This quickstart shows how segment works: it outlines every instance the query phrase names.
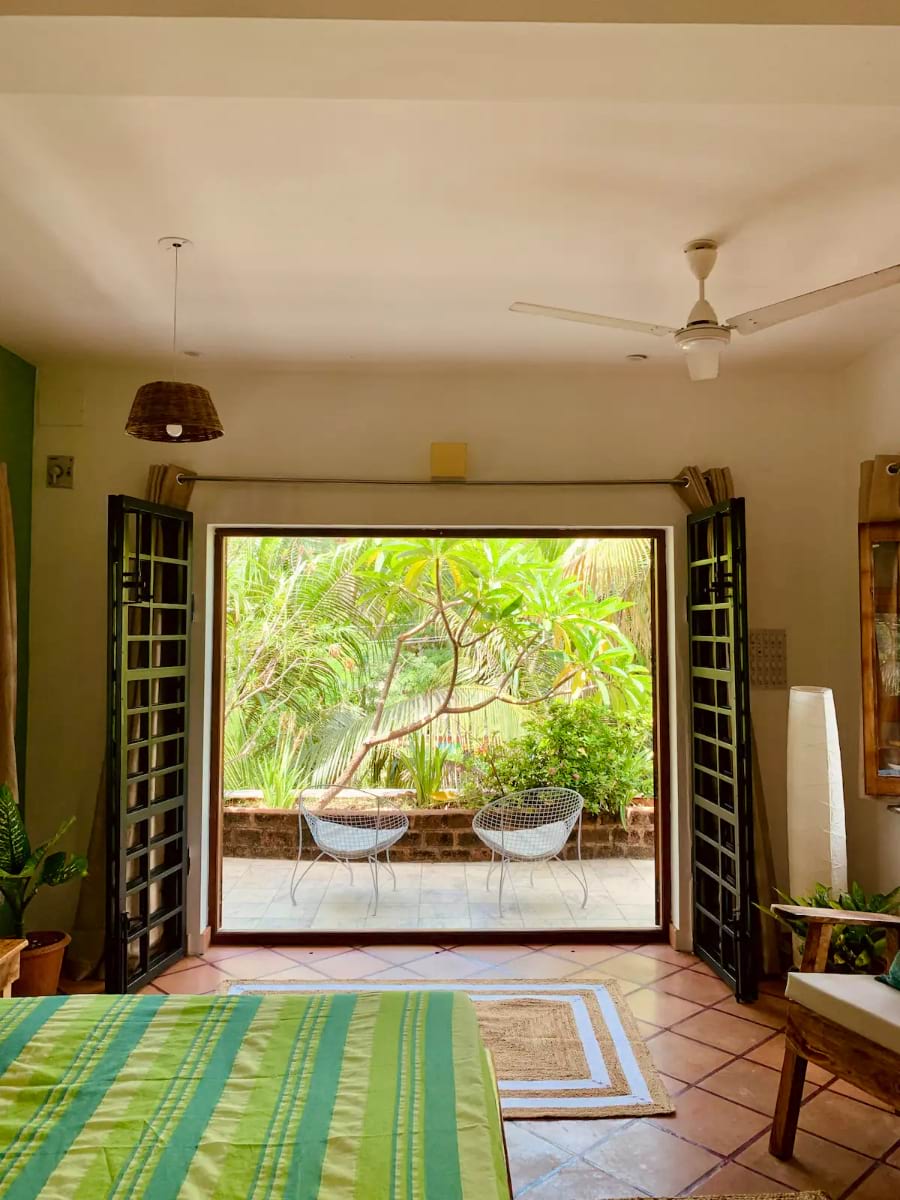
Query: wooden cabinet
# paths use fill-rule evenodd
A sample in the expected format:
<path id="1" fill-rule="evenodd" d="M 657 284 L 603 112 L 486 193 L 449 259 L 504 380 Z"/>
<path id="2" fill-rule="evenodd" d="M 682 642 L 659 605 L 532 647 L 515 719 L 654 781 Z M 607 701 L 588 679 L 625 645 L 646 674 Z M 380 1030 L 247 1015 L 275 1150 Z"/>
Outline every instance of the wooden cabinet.
<path id="1" fill-rule="evenodd" d="M 900 796 L 900 522 L 864 524 L 860 526 L 860 581 L 864 764 L 866 793 L 873 796 Z"/>

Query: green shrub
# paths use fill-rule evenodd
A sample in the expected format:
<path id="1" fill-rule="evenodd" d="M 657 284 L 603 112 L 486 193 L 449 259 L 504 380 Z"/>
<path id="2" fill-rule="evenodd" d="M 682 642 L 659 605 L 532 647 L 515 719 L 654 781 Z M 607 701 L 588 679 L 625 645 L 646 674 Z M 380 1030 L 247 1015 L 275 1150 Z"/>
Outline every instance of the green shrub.
<path id="1" fill-rule="evenodd" d="M 651 794 L 653 786 L 652 719 L 650 712 L 615 712 L 594 698 L 571 701 L 553 701 L 529 721 L 525 735 L 507 743 L 484 747 L 466 760 L 466 797 L 476 790 L 483 794 L 499 794 L 537 787 L 556 786 L 572 788 L 583 796 L 587 813 L 612 813 L 624 821 L 626 806 L 637 796 Z"/>
<path id="2" fill-rule="evenodd" d="M 890 965 L 886 962 L 885 927 L 838 924 L 834 927 L 828 951 L 828 969 L 838 973 L 868 974 Z M 867 895 L 857 883 L 852 883 L 848 892 L 833 896 L 830 888 L 818 883 L 812 896 L 796 898 L 778 891 L 780 901 L 794 906 L 896 915 L 900 910 L 900 885 L 888 893 Z M 764 907 L 761 911 L 774 918 L 802 939 L 806 937 L 808 927 L 806 922 L 795 918 L 787 918 Z"/>

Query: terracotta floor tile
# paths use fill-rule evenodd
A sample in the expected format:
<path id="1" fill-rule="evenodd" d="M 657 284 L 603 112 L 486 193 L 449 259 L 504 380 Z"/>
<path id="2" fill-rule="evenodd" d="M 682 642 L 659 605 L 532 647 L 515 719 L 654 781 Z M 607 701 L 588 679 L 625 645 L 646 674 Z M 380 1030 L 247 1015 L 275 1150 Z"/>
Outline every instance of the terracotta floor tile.
<path id="1" fill-rule="evenodd" d="M 202 956 L 205 962 L 216 963 L 224 959 L 238 955 L 253 952 L 261 948 L 256 945 L 242 945 L 223 944 L 210 946 Z"/>
<path id="2" fill-rule="evenodd" d="M 769 1036 L 765 1028 L 755 1023 L 711 1009 L 707 1009 L 678 1024 L 677 1033 L 696 1039 L 706 1045 L 734 1054 L 743 1053 Z"/>
<path id="3" fill-rule="evenodd" d="M 895 1167 L 900 1168 L 900 1147 L 892 1154 L 888 1157 L 887 1162 Z"/>
<path id="4" fill-rule="evenodd" d="M 499 964 L 478 972 L 477 977 L 481 979 L 526 979 L 541 980 L 563 979 L 581 972 L 583 965 L 572 960 L 568 961 L 542 951 L 534 951 L 522 957 Z"/>
<path id="5" fill-rule="evenodd" d="M 424 982 L 424 977 L 417 974 L 413 964 L 406 963 L 386 967 L 368 976 L 366 980 L 390 982 L 402 982 L 409 981 L 413 983 L 418 980 Z"/>
<path id="6" fill-rule="evenodd" d="M 680 967 L 685 968 L 698 964 L 700 960 L 689 952 L 680 951 L 665 943 L 655 943 L 640 947 L 638 952 L 649 957 L 653 957 Z"/>
<path id="7" fill-rule="evenodd" d="M 759 992 L 783 998 L 785 993 L 786 985 L 786 978 L 780 978 L 778 979 L 764 979 L 759 981 Z"/>
<path id="8" fill-rule="evenodd" d="M 427 979 L 437 981 L 452 981 L 471 978 L 484 970 L 485 964 L 456 950 L 449 950 L 430 955 L 415 960 L 414 967 L 416 973 Z"/>
<path id="9" fill-rule="evenodd" d="M 648 988 L 642 988 L 628 996 L 627 1001 L 634 1015 L 641 1020 L 663 1028 L 667 1027 L 701 1011 L 701 1007 L 689 1001 Z"/>
<path id="10" fill-rule="evenodd" d="M 304 963 L 314 963 L 318 960 L 334 957 L 352 948 L 344 945 L 334 945 L 330 946 L 302 946 L 298 947 L 286 946 L 270 947 L 294 961 Z M 424 952 L 428 947 L 421 947 L 419 952 Z"/>
<path id="11" fill-rule="evenodd" d="M 149 995 L 151 994 L 156 995 L 165 994 L 161 988 L 156 986 L 154 983 L 150 983 L 139 989 L 136 994 L 141 995 Z"/>
<path id="12" fill-rule="evenodd" d="M 729 1162 L 708 1176 L 693 1190 L 692 1195 L 716 1196 L 724 1195 L 747 1196 L 770 1193 L 779 1193 L 790 1189 L 783 1183 L 771 1179 L 747 1168 L 738 1163 Z"/>
<path id="13" fill-rule="evenodd" d="M 255 977 L 261 983 L 281 983 L 294 981 L 303 983 L 314 982 L 325 986 L 329 982 L 322 974 L 311 967 L 304 964 L 287 962 L 282 969 L 271 974 Z"/>
<path id="14" fill-rule="evenodd" d="M 624 953 L 623 948 L 618 945 L 586 944 L 560 944 L 547 947 L 549 953 L 567 960 L 572 960 L 586 967 L 607 961 Z"/>
<path id="15" fill-rule="evenodd" d="M 675 1133 L 716 1153 L 726 1156 L 731 1155 L 771 1123 L 768 1117 L 698 1088 L 691 1088 L 678 1095 L 675 1115 L 650 1118 L 659 1128 Z"/>
<path id="16" fill-rule="evenodd" d="M 895 1112 L 890 1106 L 869 1093 L 856 1087 L 844 1080 L 835 1077 L 829 1086 L 829 1090 L 839 1094 L 888 1112 Z"/>
<path id="17" fill-rule="evenodd" d="M 639 1033 L 645 1040 L 656 1035 L 660 1032 L 660 1027 L 644 1021 L 638 1018 L 635 1023 Z"/>
<path id="18" fill-rule="evenodd" d="M 731 995 L 731 988 L 722 980 L 701 974 L 694 970 L 684 970 L 654 982 L 651 986 L 655 990 L 683 998 L 702 1005 L 711 1005 Z"/>
<path id="19" fill-rule="evenodd" d="M 787 1002 L 782 999 L 764 994 L 761 994 L 756 1002 L 749 1004 L 739 1004 L 732 995 L 715 1005 L 716 1010 L 779 1030 L 783 1029 L 786 1021 L 786 1012 Z"/>
<path id="20" fill-rule="evenodd" d="M 570 1153 L 535 1135 L 523 1127 L 523 1123 L 513 1122 L 506 1122 L 505 1131 L 513 1188 L 516 1193 L 558 1168 L 571 1157 Z"/>
<path id="21" fill-rule="evenodd" d="M 700 1087 L 770 1117 L 774 1112 L 780 1077 L 779 1072 L 755 1062 L 744 1059 L 737 1059 L 702 1081 Z M 814 1088 L 812 1084 L 806 1084 L 803 1096 L 812 1095 Z"/>
<path id="22" fill-rule="evenodd" d="M 689 968 L 689 969 L 699 974 L 718 979 L 719 977 L 716 972 L 711 969 L 706 963 L 701 961 Z"/>
<path id="23" fill-rule="evenodd" d="M 169 994 L 205 994 L 215 991 L 221 983 L 230 977 L 213 965 L 204 963 L 191 969 L 161 976 L 156 981 L 158 988 Z"/>
<path id="24" fill-rule="evenodd" d="M 596 1167 L 582 1161 L 575 1160 L 552 1174 L 546 1180 L 527 1190 L 525 1194 L 528 1200 L 623 1200 L 627 1198 L 647 1195 L 630 1183 L 618 1180 Z"/>
<path id="25" fill-rule="evenodd" d="M 633 952 L 626 952 L 603 963 L 603 972 L 641 985 L 647 985 L 665 976 L 675 973 L 678 969 L 671 964 Z"/>
<path id="26" fill-rule="evenodd" d="M 764 1133 L 749 1147 L 738 1156 L 737 1161 L 750 1168 L 799 1189 L 820 1189 L 836 1200 L 871 1166 L 872 1160 L 835 1144 L 799 1130 L 796 1140 L 794 1158 L 783 1162 L 768 1153 L 768 1133 Z"/>
<path id="27" fill-rule="evenodd" d="M 384 969 L 384 961 L 365 951 L 353 949 L 316 962 L 316 967 L 325 977 L 346 981 L 362 979 Z"/>
<path id="28" fill-rule="evenodd" d="M 633 1119 L 623 1118 L 589 1120 L 548 1120 L 516 1121 L 514 1124 L 572 1154 L 582 1154 L 602 1140 L 610 1136 L 631 1123 Z"/>
<path id="29" fill-rule="evenodd" d="M 165 973 L 169 975 L 201 965 L 206 961 L 204 957 L 198 956 L 187 955 L 167 968 Z"/>
<path id="30" fill-rule="evenodd" d="M 892 1148 L 900 1137 L 900 1118 L 892 1112 L 883 1111 L 825 1089 L 801 1106 L 799 1128 L 839 1143 L 843 1146 L 878 1159 Z"/>
<path id="31" fill-rule="evenodd" d="M 784 1037 L 779 1035 L 753 1048 L 746 1053 L 745 1057 L 750 1060 L 770 1067 L 780 1072 L 784 1056 Z M 831 1074 L 812 1064 L 808 1064 L 806 1076 L 807 1083 L 819 1086 L 827 1083 L 833 1078 Z"/>
<path id="32" fill-rule="evenodd" d="M 654 1063 L 658 1069 L 687 1083 L 693 1083 L 730 1061 L 730 1056 L 714 1047 L 707 1046 L 667 1030 L 659 1034 L 647 1043 Z"/>
<path id="33" fill-rule="evenodd" d="M 222 960 L 217 964 L 217 968 L 233 978 L 245 980 L 252 980 L 281 971 L 291 965 L 291 960 L 284 955 L 269 949 L 261 948 L 250 953 Z"/>
<path id="34" fill-rule="evenodd" d="M 684 1191 L 721 1162 L 720 1158 L 649 1123 L 637 1122 L 588 1152 L 584 1157 L 606 1173 L 654 1196 L 675 1196 Z"/>
<path id="35" fill-rule="evenodd" d="M 677 1079 L 662 1072 L 659 1072 L 659 1076 L 669 1094 L 673 1098 L 685 1091 L 688 1086 L 684 1081 Z"/>
<path id="36" fill-rule="evenodd" d="M 880 1165 L 869 1175 L 856 1185 L 847 1200 L 896 1200 L 900 1193 L 900 1171 L 885 1165 Z"/>
<path id="37" fill-rule="evenodd" d="M 473 944 L 456 947 L 460 952 L 484 964 L 497 965 L 521 958 L 530 952 L 532 948 L 523 944 L 496 945 L 492 946 L 488 945 Z M 379 954 L 382 948 L 373 949 L 373 953 Z"/>

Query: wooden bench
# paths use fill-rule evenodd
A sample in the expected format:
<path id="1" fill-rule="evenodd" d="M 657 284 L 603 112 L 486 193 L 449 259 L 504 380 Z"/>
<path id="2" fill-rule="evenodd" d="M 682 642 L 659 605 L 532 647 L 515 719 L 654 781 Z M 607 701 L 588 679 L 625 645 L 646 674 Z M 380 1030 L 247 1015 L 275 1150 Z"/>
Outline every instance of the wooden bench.
<path id="1" fill-rule="evenodd" d="M 887 959 L 889 964 L 900 948 L 900 917 L 829 909 L 819 909 L 780 904 L 772 906 L 777 915 L 807 923 L 808 930 L 800 972 L 789 974 L 787 992 L 788 1006 L 782 1074 L 770 1140 L 770 1152 L 780 1160 L 792 1157 L 808 1061 L 825 1069 L 900 1111 L 900 992 L 879 982 L 872 976 L 825 974 L 830 939 L 835 925 L 870 925 L 886 929 Z"/>
<path id="2" fill-rule="evenodd" d="M 0 939 L 0 997 L 9 998 L 12 994 L 12 985 L 19 978 L 20 970 L 20 954 L 27 946 L 27 941 L 20 939 Z"/>

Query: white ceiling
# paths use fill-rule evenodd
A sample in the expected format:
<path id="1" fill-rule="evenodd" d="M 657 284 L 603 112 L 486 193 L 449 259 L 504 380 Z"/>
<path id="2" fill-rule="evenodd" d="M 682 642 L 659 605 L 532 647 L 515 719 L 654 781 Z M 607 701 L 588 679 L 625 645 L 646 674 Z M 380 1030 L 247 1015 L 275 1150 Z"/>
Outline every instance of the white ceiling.
<path id="1" fill-rule="evenodd" d="M 182 271 L 181 344 L 209 361 L 282 365 L 354 361 L 620 362 L 630 352 L 676 362 L 678 349 L 654 339 L 508 313 L 515 298 L 675 325 L 685 319 L 695 294 L 680 248 L 691 237 L 716 235 L 723 247 L 708 293 L 721 317 L 900 261 L 900 29 L 639 27 L 274 21 L 54 20 L 0 18 L 0 342 L 38 363 L 65 357 L 149 358 L 167 347 L 172 262 L 155 248 L 161 234 L 187 235 L 197 244 Z M 728 356 L 733 363 L 810 365 L 845 363 L 900 330 L 899 288 L 743 340 L 736 335 Z"/>

